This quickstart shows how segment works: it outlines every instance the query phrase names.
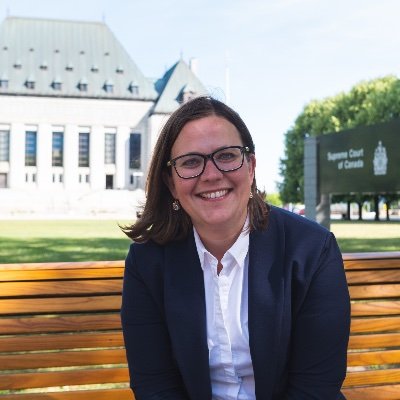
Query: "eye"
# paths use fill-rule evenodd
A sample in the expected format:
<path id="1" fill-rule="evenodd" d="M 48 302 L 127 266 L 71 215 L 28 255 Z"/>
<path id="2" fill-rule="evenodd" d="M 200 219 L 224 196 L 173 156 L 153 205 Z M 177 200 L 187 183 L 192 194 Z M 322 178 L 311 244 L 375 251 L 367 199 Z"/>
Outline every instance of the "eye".
<path id="1" fill-rule="evenodd" d="M 203 158 L 199 156 L 193 155 L 189 155 L 179 158 L 176 162 L 176 166 L 179 168 L 191 169 L 196 168 L 202 165 L 203 161 Z"/>
<path id="2" fill-rule="evenodd" d="M 232 148 L 230 149 L 224 149 L 215 154 L 214 159 L 218 162 L 224 163 L 231 162 L 237 160 L 240 156 L 241 154 L 239 149 Z"/>

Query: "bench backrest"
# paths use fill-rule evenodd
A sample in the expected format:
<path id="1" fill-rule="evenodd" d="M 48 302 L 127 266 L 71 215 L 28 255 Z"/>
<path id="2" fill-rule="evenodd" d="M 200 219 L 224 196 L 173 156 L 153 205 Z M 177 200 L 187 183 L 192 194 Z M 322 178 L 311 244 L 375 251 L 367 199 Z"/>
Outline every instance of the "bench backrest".
<path id="1" fill-rule="evenodd" d="M 344 255 L 346 273 L 352 302 L 352 319 L 348 355 L 348 371 L 343 391 L 348 400 L 400 400 L 400 251 L 391 253 L 372 253 L 348 254 Z"/>
<path id="2" fill-rule="evenodd" d="M 71 400 L 130 400 L 135 399 L 128 388 L 128 374 L 119 317 L 123 270 L 123 261 L 110 262 L 25 264 L 0 264 L 0 400 L 42 400 L 46 399 Z M 346 272 L 352 300 L 352 323 L 348 357 L 348 373 L 343 390 L 348 400 L 400 400 L 400 252 L 390 253 L 348 254 L 344 256 Z M 32 392 L 24 394 L 20 392 L 27 389 Z"/>
<path id="3" fill-rule="evenodd" d="M 37 400 L 41 399 L 86 400 L 130 400 L 134 398 L 128 387 L 128 374 L 121 330 L 119 312 L 121 301 L 123 262 L 65 263 L 0 265 L 0 399 Z M 40 393 L 28 393 L 17 397 L 11 392 L 36 388 Z M 51 395 L 44 391 L 51 387 Z M 61 393 L 52 393 L 65 388 Z M 6 396 L 2 390 L 10 391 Z"/>

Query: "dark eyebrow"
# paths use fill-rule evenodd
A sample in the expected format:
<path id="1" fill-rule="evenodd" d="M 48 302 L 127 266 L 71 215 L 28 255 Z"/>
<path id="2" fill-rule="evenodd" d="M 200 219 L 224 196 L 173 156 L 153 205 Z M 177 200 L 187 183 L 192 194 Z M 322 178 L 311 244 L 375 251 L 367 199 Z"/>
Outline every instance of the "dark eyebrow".
<path id="1" fill-rule="evenodd" d="M 232 147 L 238 146 L 242 147 L 242 145 L 225 145 L 217 148 L 210 153 L 206 154 L 207 153 L 193 152 L 185 153 L 172 158 L 173 159 L 175 159 L 183 156 L 192 155 L 197 155 L 204 156 L 215 153 L 216 152 L 220 150 L 226 149 Z"/>

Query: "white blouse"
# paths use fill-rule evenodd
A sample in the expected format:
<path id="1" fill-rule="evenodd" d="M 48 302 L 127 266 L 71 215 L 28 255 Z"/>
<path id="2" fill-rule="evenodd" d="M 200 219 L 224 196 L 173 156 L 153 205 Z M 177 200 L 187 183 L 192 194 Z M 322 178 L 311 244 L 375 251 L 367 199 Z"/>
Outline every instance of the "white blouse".
<path id="1" fill-rule="evenodd" d="M 244 229 L 234 244 L 224 255 L 221 261 L 223 268 L 218 276 L 217 271 L 218 260 L 209 252 L 205 248 L 195 228 L 194 233 L 196 245 L 204 277 L 207 323 L 207 339 L 208 343 L 210 372 L 213 400 L 250 400 L 255 399 L 255 389 L 254 376 L 249 345 L 248 322 L 248 252 L 249 242 L 248 221 L 246 221 Z"/>

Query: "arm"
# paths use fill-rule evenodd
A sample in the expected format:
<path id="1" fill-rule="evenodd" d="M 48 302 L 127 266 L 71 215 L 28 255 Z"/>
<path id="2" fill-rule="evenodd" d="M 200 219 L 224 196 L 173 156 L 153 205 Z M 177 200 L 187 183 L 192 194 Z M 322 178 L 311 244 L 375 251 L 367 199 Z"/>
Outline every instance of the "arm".
<path id="1" fill-rule="evenodd" d="M 173 357 L 169 336 L 164 319 L 162 303 L 162 285 L 156 275 L 148 276 L 155 278 L 150 282 L 144 281 L 138 270 L 134 253 L 133 245 L 126 259 L 122 299 L 121 318 L 130 376 L 131 386 L 137 400 L 188 400 L 181 377 Z M 160 293 L 155 293 L 158 287 Z"/>
<path id="2" fill-rule="evenodd" d="M 309 281 L 303 300 L 299 308 L 294 310 L 293 323 L 293 334 L 292 338 L 288 385 L 285 398 L 287 400 L 313 399 L 318 400 L 328 400 L 345 399 L 340 393 L 341 386 L 346 374 L 346 362 L 350 320 L 350 305 L 348 289 L 344 272 L 342 258 L 334 237 L 331 233 L 327 239 L 316 269 Z"/>

